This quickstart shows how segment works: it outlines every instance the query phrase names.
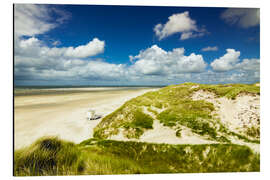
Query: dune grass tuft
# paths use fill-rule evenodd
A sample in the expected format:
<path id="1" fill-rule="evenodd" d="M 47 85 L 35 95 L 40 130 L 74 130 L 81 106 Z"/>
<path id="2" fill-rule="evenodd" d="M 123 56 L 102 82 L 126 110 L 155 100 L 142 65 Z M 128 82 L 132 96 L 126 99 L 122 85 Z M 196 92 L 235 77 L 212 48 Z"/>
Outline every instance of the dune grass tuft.
<path id="1" fill-rule="evenodd" d="M 54 175 L 56 174 L 61 175 L 76 174 L 84 170 L 85 166 L 80 158 L 80 152 L 75 144 L 61 140 L 55 137 L 43 137 L 30 146 L 16 151 L 15 153 L 14 174 L 20 176 L 27 175 L 31 174 L 36 176 L 41 175 Z"/>

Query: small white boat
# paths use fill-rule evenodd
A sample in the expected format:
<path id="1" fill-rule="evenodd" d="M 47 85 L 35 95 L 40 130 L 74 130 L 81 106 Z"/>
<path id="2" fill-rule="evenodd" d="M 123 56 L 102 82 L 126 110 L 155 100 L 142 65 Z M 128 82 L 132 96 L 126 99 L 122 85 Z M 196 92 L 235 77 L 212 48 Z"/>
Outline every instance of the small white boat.
<path id="1" fill-rule="evenodd" d="M 95 110 L 91 109 L 90 108 L 87 112 L 87 120 L 96 120 L 101 118 L 103 116 L 95 114 Z"/>

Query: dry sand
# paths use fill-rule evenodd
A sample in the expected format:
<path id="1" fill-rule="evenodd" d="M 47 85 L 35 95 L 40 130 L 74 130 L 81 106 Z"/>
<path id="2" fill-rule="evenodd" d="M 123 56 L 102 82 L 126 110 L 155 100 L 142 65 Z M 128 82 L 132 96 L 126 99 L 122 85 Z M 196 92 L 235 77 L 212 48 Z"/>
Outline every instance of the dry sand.
<path id="1" fill-rule="evenodd" d="M 213 103 L 216 108 L 216 112 L 219 116 L 222 123 L 226 125 L 231 131 L 235 131 L 239 133 L 243 133 L 240 131 L 246 128 L 254 126 L 259 126 L 260 122 L 260 96 L 258 95 L 244 94 L 239 94 L 234 101 L 225 97 L 218 98 L 217 99 L 213 93 L 207 92 L 200 90 L 196 92 L 195 92 L 192 97 L 195 100 L 205 100 L 209 102 Z"/>
<path id="2" fill-rule="evenodd" d="M 21 148 L 30 144 L 40 137 L 45 136 L 57 136 L 60 138 L 78 143 L 93 136 L 93 129 L 102 119 L 92 121 L 86 120 L 86 113 L 89 108 L 95 109 L 96 113 L 102 115 L 103 117 L 112 112 L 122 105 L 125 102 L 130 99 L 156 89 L 147 89 L 119 90 L 101 89 L 93 88 L 94 92 L 86 92 L 66 94 L 51 94 L 24 96 L 25 95 L 15 96 L 14 112 L 15 111 L 14 117 L 15 121 L 14 127 L 15 129 L 15 149 Z M 66 88 L 64 91 L 68 91 Z"/>
<path id="3" fill-rule="evenodd" d="M 181 137 L 177 137 L 176 135 L 176 131 L 169 127 L 165 126 L 164 126 L 157 120 L 155 120 L 153 124 L 153 129 L 145 132 L 140 138 L 141 141 L 155 143 L 177 144 L 207 144 L 216 143 L 215 141 L 211 141 L 204 138 L 194 133 L 188 128 L 184 126 L 181 127 Z"/>
<path id="4" fill-rule="evenodd" d="M 234 101 L 225 97 L 218 98 L 212 93 L 200 90 L 196 92 L 192 95 L 193 100 L 205 100 L 209 102 L 213 103 L 216 108 L 215 114 L 217 113 L 221 121 L 226 127 L 232 131 L 237 133 L 242 134 L 246 128 L 256 127 L 260 127 L 260 95 L 242 94 L 238 95 Z M 253 149 L 256 152 L 260 152 L 260 145 L 253 143 L 247 143 L 236 138 L 231 140 L 234 144 L 246 145 Z"/>
<path id="5" fill-rule="evenodd" d="M 153 127 L 153 128 L 154 129 L 148 130 L 138 139 L 129 139 L 123 136 L 123 129 L 119 128 L 119 134 L 110 136 L 109 139 L 121 141 L 132 141 L 143 142 L 154 143 L 163 144 L 161 143 L 170 144 L 206 144 L 217 143 L 214 141 L 212 141 L 205 139 L 198 135 L 192 132 L 190 129 L 183 126 L 181 132 L 181 137 L 177 137 L 176 134 L 175 130 L 169 127 L 165 126 L 162 125 L 158 120 L 154 120 Z"/>
<path id="6" fill-rule="evenodd" d="M 119 128 L 119 134 L 110 136 L 109 139 L 121 141 L 134 141 L 141 142 L 156 143 L 161 144 L 159 143 L 174 144 L 208 144 L 217 143 L 217 142 L 209 140 L 204 137 L 198 135 L 198 134 L 194 133 L 188 128 L 184 126 L 181 126 L 181 137 L 177 137 L 176 134 L 176 129 L 173 129 L 167 126 L 162 125 L 153 113 L 148 111 L 146 107 L 144 107 L 143 111 L 154 119 L 153 125 L 153 129 L 152 129 L 145 131 L 143 135 L 138 139 L 129 139 L 123 136 L 123 129 Z M 161 112 L 165 110 L 165 109 L 166 108 L 162 109 L 155 108 L 156 111 L 160 113 Z"/>

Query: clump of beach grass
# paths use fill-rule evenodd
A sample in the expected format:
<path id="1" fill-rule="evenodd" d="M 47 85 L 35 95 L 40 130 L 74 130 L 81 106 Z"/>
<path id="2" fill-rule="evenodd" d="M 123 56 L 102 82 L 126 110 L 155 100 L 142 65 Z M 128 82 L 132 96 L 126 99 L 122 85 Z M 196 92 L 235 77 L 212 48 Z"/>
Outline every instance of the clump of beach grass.
<path id="1" fill-rule="evenodd" d="M 61 140 L 56 137 L 44 137 L 35 142 L 31 146 L 15 151 L 14 164 L 14 174 L 18 176 L 31 175 L 37 176 L 42 175 L 72 175 L 77 174 L 83 171 L 86 166 L 81 158 L 81 154 L 77 146 L 73 143 Z"/>

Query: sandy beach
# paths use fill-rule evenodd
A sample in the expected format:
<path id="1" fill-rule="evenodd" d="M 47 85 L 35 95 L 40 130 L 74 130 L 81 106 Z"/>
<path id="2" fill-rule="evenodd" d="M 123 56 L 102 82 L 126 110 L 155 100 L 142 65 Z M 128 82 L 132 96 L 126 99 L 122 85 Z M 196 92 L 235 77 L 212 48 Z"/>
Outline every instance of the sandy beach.
<path id="1" fill-rule="evenodd" d="M 46 93 L 30 93 L 33 95 L 20 94 L 19 96 L 15 96 L 14 109 L 14 129 L 15 127 L 14 137 L 15 149 L 21 148 L 29 145 L 41 136 L 57 136 L 62 139 L 68 140 L 77 143 L 92 137 L 93 133 L 93 128 L 99 123 L 101 119 L 92 121 L 86 120 L 86 113 L 89 108 L 94 109 L 97 114 L 104 116 L 114 111 L 128 100 L 152 90 L 156 90 L 158 88 L 136 88 L 132 89 L 114 88 L 70 88 L 68 89 L 52 89 L 46 90 Z"/>

